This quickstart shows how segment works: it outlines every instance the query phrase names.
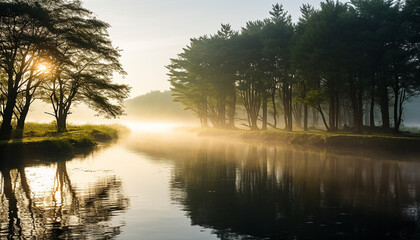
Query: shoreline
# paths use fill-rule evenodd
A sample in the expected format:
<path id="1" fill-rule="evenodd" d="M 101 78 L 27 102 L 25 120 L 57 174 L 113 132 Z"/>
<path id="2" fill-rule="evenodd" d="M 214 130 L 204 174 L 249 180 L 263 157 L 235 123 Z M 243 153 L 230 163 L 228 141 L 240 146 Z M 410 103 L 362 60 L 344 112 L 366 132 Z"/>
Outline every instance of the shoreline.
<path id="1" fill-rule="evenodd" d="M 315 147 L 337 149 L 371 150 L 377 150 L 389 152 L 420 153 L 420 136 L 414 135 L 401 135 L 373 134 L 336 133 L 313 131 L 304 132 L 302 131 L 289 132 L 281 130 L 266 130 L 262 131 L 238 130 L 211 129 L 209 128 L 206 129 L 200 129 L 196 131 L 198 136 L 205 137 L 226 137 L 241 140 L 247 142 L 260 142 L 278 145 L 283 144 L 293 145 L 305 147 Z"/>
<path id="2" fill-rule="evenodd" d="M 23 139 L 14 139 L 7 141 L 0 141 L 0 165 L 5 166 L 14 166 L 24 162 L 27 163 L 34 162 L 52 162 L 61 160 L 71 158 L 77 155 L 85 155 L 95 150 L 99 143 L 109 143 L 118 140 L 120 136 L 129 130 L 123 126 L 117 125 L 91 125 L 69 126 L 69 131 L 64 133 L 55 133 L 51 124 L 36 124 L 32 123 L 28 130 L 24 134 Z"/>

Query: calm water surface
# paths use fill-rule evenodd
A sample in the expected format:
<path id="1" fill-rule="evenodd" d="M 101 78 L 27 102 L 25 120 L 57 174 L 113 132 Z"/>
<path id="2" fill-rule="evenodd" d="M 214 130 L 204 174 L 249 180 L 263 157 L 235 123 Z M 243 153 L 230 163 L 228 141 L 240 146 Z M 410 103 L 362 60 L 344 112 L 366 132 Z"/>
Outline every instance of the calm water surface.
<path id="1" fill-rule="evenodd" d="M 187 133 L 165 134 L 161 132 L 135 132 L 113 145 L 101 147 L 93 152 L 70 159 L 56 159 L 60 162 L 52 164 L 42 164 L 43 156 L 34 156 L 33 160 L 14 166 L 0 165 L 0 238 L 59 239 L 291 239 L 420 239 L 419 201 L 420 197 L 420 160 L 416 156 L 406 157 L 393 157 L 386 154 L 363 154 L 359 152 L 347 154 L 240 143 L 228 141 L 199 138 Z"/>

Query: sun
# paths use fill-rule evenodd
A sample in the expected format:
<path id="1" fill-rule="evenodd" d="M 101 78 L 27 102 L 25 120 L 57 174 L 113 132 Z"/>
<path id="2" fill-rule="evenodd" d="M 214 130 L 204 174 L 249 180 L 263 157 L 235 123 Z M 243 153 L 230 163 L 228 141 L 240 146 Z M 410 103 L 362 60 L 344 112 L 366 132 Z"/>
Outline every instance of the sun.
<path id="1" fill-rule="evenodd" d="M 48 73 L 49 71 L 49 69 L 46 64 L 39 64 L 37 68 L 37 71 L 43 73 Z"/>
<path id="2" fill-rule="evenodd" d="M 45 61 L 41 61 L 37 63 L 35 68 L 38 74 L 50 74 L 50 73 L 52 69 L 52 65 Z"/>

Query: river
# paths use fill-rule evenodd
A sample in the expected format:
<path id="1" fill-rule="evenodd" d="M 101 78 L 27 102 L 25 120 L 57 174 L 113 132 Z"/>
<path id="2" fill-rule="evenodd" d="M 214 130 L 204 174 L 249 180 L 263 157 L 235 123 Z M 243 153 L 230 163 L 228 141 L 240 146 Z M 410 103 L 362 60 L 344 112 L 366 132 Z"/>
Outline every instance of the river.
<path id="1" fill-rule="evenodd" d="M 200 138 L 191 133 L 170 130 L 158 131 L 147 129 L 136 130 L 116 143 L 101 145 L 92 152 L 82 154 L 70 159 L 58 158 L 58 162 L 48 164 L 40 157 L 35 163 L 0 169 L 0 238 L 55 239 L 212 239 L 420 239 L 419 201 L 420 197 L 420 159 L 416 156 L 391 156 L 379 153 L 346 152 L 244 143 L 231 140 Z"/>

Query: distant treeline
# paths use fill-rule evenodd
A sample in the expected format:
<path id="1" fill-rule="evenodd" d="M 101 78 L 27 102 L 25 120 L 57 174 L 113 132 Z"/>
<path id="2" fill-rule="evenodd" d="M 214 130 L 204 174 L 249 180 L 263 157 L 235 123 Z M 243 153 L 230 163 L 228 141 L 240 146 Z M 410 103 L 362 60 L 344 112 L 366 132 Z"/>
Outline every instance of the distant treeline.
<path id="1" fill-rule="evenodd" d="M 348 3 L 328 0 L 320 4 L 320 10 L 308 5 L 301 6 L 301 16 L 296 24 L 292 22 L 291 17 L 280 4 L 275 4 L 270 12 L 270 18 L 249 22 L 238 32 L 233 31 L 229 24 L 222 24 L 222 29 L 215 34 L 191 39 L 190 44 L 167 66 L 175 100 L 192 110 L 200 119 L 203 126 L 211 125 L 220 128 L 234 128 L 238 107 L 245 109 L 247 125 L 252 129 L 266 129 L 267 125 L 278 126 L 278 118 L 281 113 L 284 117 L 285 130 L 292 130 L 294 123 L 307 131 L 309 118 L 314 126 L 320 119 L 327 130 L 334 131 L 346 126 L 352 126 L 357 132 L 361 131 L 364 123 L 373 127 L 379 123 L 386 129 L 394 128 L 397 132 L 402 122 L 404 104 L 411 97 L 419 94 L 420 86 L 420 0 L 393 1 L 389 0 L 353 0 Z M 269 112 L 274 116 L 269 123 Z M 381 119 L 375 119 L 376 114 Z"/>
<path id="2" fill-rule="evenodd" d="M 195 119 L 191 112 L 184 111 L 184 107 L 179 103 L 172 101 L 171 91 L 152 91 L 148 93 L 129 100 L 125 101 L 125 105 L 128 118 L 135 120 L 156 120 L 163 121 L 161 120 L 169 121 L 167 120 L 178 121 L 194 121 Z"/>

